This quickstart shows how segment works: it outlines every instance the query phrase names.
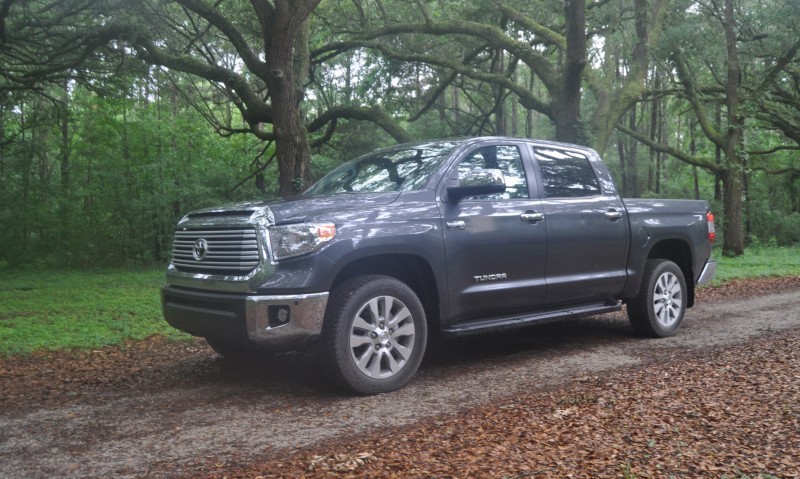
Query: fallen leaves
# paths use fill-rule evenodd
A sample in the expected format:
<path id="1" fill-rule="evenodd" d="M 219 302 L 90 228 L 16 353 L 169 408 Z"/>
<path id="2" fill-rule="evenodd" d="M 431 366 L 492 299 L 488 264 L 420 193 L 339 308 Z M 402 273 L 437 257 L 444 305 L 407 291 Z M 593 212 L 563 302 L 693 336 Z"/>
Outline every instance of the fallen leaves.
<path id="1" fill-rule="evenodd" d="M 745 279 L 738 279 L 730 280 L 719 286 L 711 286 L 703 287 L 697 290 L 697 301 L 701 303 L 707 303 L 716 302 L 730 298 L 744 298 L 779 293 L 783 291 L 796 290 L 800 288 L 800 276 L 787 276 L 783 277 L 765 277 Z"/>
<path id="2" fill-rule="evenodd" d="M 63 404 L 78 400 L 95 389 L 102 388 L 123 390 L 141 386 L 143 382 L 159 383 L 168 382 L 177 383 L 181 381 L 180 363 L 189 360 L 199 362 L 213 358 L 213 353 L 202 340 L 172 341 L 159 337 L 152 337 L 144 340 L 132 342 L 120 347 L 81 351 L 44 351 L 22 356 L 0 356 L 0 410 L 19 409 L 34 405 Z"/>
<path id="3" fill-rule="evenodd" d="M 319 455 L 313 456 L 308 467 L 308 471 L 322 471 L 345 472 L 350 472 L 354 471 L 360 467 L 375 461 L 376 457 L 370 452 L 361 452 L 353 454 L 347 454 Z"/>
<path id="4" fill-rule="evenodd" d="M 784 331 L 732 348 L 705 351 L 685 357 L 677 353 L 670 362 L 605 375 L 582 377 L 559 389 L 533 391 L 459 414 L 425 421 L 411 427 L 331 441 L 301 453 L 291 459 L 267 459 L 259 464 L 228 469 L 227 477 L 251 478 L 260 473 L 264 478 L 441 478 L 552 478 L 634 477 L 639 478 L 712 478 L 735 477 L 745 479 L 800 478 L 800 331 Z M 307 467 L 310 462 L 334 463 L 366 449 L 381 452 L 351 470 Z M 705 294 L 722 298 L 724 289 Z"/>
<path id="5" fill-rule="evenodd" d="M 608 374 L 583 376 L 558 389 L 537 389 L 458 414 L 424 420 L 411 427 L 390 429 L 341 438 L 290 454 L 274 450 L 240 461 L 209 458 L 205 467 L 173 474 L 169 477 L 258 478 L 411 478 L 420 477 L 475 478 L 625 477 L 648 478 L 675 477 L 800 478 L 800 331 L 785 331 L 733 348 L 705 351 L 688 357 L 678 351 L 668 362 Z M 138 388 L 147 380 L 161 386 L 205 377 L 200 372 L 187 379 L 181 362 L 194 369 L 215 361 L 209 349 L 197 342 L 171 342 L 155 338 L 118 348 L 79 352 L 39 353 L 30 356 L 4 358 L 0 372 L 0 409 L 24 408 L 24 403 L 68 402 L 97 388 Z M 713 302 L 729 297 L 800 288 L 800 277 L 734 282 L 725 287 L 701 289 L 698 301 Z"/>

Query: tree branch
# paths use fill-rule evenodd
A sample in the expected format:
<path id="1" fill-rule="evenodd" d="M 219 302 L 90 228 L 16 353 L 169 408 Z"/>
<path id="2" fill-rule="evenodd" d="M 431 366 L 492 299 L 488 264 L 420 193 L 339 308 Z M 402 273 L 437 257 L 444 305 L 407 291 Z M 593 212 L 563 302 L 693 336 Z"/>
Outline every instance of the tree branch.
<path id="1" fill-rule="evenodd" d="M 704 133 L 713 143 L 723 149 L 726 149 L 726 138 L 712 125 L 704 106 L 698 95 L 698 91 L 685 58 L 682 53 L 679 51 L 671 55 L 677 68 L 678 74 L 688 99 L 694 110 L 695 114 Z"/>
<path id="2" fill-rule="evenodd" d="M 242 76 L 228 69 L 196 60 L 188 56 L 171 55 L 158 48 L 152 41 L 141 36 L 137 35 L 125 39 L 132 42 L 141 58 L 151 63 L 163 66 L 200 77 L 213 82 L 223 83 L 235 91 L 247 108 L 243 113 L 244 118 L 251 126 L 260 123 L 272 123 L 272 110 L 256 93 Z"/>
<path id="3" fill-rule="evenodd" d="M 567 42 L 565 37 L 561 34 L 543 25 L 524 15 L 524 14 L 503 2 L 495 0 L 494 3 L 501 12 L 520 26 L 541 37 L 548 43 L 554 45 L 561 51 L 565 51 L 567 47 Z"/>
<path id="4" fill-rule="evenodd" d="M 757 150 L 747 151 L 748 155 L 755 155 L 753 156 L 762 155 L 767 155 L 775 153 L 779 151 L 800 151 L 800 146 L 779 145 L 767 150 Z"/>
<path id="5" fill-rule="evenodd" d="M 330 122 L 336 119 L 346 119 L 370 121 L 378 125 L 399 143 L 412 141 L 413 137 L 396 121 L 389 115 L 378 107 L 338 106 L 330 109 L 320 115 L 309 124 L 306 129 L 310 132 L 318 131 Z"/>
<path id="6" fill-rule="evenodd" d="M 180 4 L 199 15 L 225 35 L 242 58 L 242 60 L 249 70 L 263 80 L 267 77 L 266 66 L 255 54 L 238 29 L 225 17 L 212 7 L 206 4 L 201 0 L 175 0 Z"/>
<path id="7" fill-rule="evenodd" d="M 687 154 L 675 148 L 652 141 L 645 136 L 633 130 L 628 128 L 621 124 L 617 124 L 617 129 L 630 136 L 642 143 L 657 151 L 668 154 L 688 164 L 700 167 L 717 174 L 724 172 L 725 168 L 721 165 L 716 164 L 714 160 L 708 159 L 697 158 Z"/>
<path id="8" fill-rule="evenodd" d="M 423 34 L 436 36 L 461 34 L 481 39 L 497 48 L 502 48 L 517 57 L 532 69 L 551 93 L 556 92 L 560 86 L 560 77 L 551 62 L 525 42 L 507 36 L 503 30 L 495 26 L 469 21 L 434 21 L 430 23 L 414 23 L 392 24 L 376 30 L 355 35 L 351 40 L 334 42 L 313 51 L 312 58 L 319 57 L 333 51 L 344 51 L 367 44 L 376 45 L 370 41 L 383 37 L 405 34 Z"/>

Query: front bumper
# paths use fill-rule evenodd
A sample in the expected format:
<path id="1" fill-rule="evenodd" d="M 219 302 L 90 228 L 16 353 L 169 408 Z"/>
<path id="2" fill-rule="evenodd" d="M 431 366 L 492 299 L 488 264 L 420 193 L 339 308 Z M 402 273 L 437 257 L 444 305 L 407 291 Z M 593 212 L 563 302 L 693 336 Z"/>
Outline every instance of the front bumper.
<path id="1" fill-rule="evenodd" d="M 196 336 L 209 337 L 233 343 L 256 343 L 269 349 L 282 350 L 295 348 L 321 333 L 328 292 L 290 295 L 244 295 L 191 290 L 168 285 L 162 288 L 162 306 L 165 319 L 172 326 Z"/>

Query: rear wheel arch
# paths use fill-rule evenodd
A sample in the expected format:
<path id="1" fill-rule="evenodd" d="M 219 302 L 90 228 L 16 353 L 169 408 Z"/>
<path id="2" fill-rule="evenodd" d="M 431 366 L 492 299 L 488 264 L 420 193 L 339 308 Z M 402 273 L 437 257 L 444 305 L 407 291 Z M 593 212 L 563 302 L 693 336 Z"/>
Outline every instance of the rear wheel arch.
<path id="1" fill-rule="evenodd" d="M 682 324 L 687 306 L 687 284 L 681 268 L 671 260 L 665 259 L 649 259 L 646 263 L 643 275 L 642 285 L 638 294 L 628 302 L 628 315 L 630 322 L 637 334 L 649 337 L 667 337 L 676 334 Z"/>
<path id="2" fill-rule="evenodd" d="M 658 259 L 671 261 L 677 265 L 682 271 L 686 283 L 687 291 L 687 308 L 691 308 L 694 304 L 695 294 L 695 289 L 693 269 L 693 256 L 691 248 L 688 242 L 680 239 L 667 239 L 656 243 L 650 250 L 647 256 L 647 260 L 654 260 Z"/>

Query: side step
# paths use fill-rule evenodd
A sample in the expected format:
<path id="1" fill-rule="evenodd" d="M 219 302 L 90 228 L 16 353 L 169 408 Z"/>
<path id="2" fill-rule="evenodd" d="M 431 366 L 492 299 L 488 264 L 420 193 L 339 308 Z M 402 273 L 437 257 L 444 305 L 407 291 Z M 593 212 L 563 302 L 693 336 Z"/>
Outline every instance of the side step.
<path id="1" fill-rule="evenodd" d="M 590 303 L 558 309 L 540 311 L 532 313 L 528 312 L 509 315 L 460 321 L 442 328 L 443 334 L 448 337 L 458 337 L 493 331 L 501 331 L 519 328 L 535 324 L 546 323 L 568 318 L 577 318 L 619 311 L 623 308 L 621 301 L 606 300 L 602 302 Z"/>

